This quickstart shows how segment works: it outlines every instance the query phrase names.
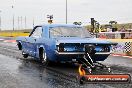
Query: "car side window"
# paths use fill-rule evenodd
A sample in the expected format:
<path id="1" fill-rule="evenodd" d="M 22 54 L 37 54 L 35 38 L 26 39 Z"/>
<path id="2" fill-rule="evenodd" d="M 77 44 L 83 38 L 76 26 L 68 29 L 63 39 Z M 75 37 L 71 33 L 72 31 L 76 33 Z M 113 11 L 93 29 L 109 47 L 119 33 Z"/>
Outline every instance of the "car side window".
<path id="1" fill-rule="evenodd" d="M 42 36 L 42 27 L 37 27 L 34 31 L 30 36 L 31 37 L 37 38 L 41 38 Z"/>

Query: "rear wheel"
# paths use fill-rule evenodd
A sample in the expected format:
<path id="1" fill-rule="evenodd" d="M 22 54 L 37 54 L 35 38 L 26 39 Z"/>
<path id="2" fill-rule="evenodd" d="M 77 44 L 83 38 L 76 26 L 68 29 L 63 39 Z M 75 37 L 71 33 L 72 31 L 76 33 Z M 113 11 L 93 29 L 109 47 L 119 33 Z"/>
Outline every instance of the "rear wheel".
<path id="1" fill-rule="evenodd" d="M 47 58 L 47 56 L 45 50 L 42 48 L 39 49 L 39 54 L 40 62 L 45 65 L 47 66 L 49 62 Z"/>
<path id="2" fill-rule="evenodd" d="M 79 83 L 82 85 L 85 83 L 86 79 L 83 75 L 81 78 L 80 76 Z"/>

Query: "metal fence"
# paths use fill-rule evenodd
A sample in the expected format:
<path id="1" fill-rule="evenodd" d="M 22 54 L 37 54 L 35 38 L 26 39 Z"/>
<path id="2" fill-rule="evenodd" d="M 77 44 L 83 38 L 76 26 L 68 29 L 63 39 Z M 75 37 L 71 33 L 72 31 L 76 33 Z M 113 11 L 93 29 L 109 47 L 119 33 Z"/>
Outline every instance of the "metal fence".
<path id="1" fill-rule="evenodd" d="M 101 38 L 112 39 L 132 39 L 132 32 L 101 32 L 97 34 L 97 38 Z"/>

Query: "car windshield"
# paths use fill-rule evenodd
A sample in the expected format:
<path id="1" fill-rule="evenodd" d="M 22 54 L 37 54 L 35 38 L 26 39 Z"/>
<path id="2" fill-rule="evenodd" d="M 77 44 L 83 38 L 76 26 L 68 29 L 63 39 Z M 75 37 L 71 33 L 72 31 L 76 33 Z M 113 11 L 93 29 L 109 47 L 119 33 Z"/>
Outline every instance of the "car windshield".
<path id="1" fill-rule="evenodd" d="M 93 37 L 88 30 L 82 27 L 53 27 L 55 28 L 50 28 L 50 37 L 54 38 L 59 37 L 76 37 L 85 38 L 89 38 Z"/>

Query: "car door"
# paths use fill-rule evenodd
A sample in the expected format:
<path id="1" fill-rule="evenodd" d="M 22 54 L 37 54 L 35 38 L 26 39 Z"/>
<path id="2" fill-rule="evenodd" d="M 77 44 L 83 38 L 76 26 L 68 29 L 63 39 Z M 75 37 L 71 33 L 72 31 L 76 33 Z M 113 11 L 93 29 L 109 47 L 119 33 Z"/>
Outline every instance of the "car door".
<path id="1" fill-rule="evenodd" d="M 36 52 L 36 47 L 39 42 L 36 41 L 42 37 L 42 26 L 36 26 L 31 33 L 27 39 L 27 43 L 28 51 L 29 55 L 34 56 L 35 56 Z"/>

